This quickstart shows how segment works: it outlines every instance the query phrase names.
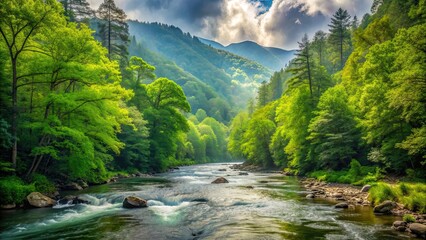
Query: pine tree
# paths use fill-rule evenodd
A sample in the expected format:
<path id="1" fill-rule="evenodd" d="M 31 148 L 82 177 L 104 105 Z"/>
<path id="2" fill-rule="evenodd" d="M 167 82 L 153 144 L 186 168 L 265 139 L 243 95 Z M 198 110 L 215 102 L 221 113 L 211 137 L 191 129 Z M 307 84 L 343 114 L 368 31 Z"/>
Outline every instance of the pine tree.
<path id="1" fill-rule="evenodd" d="M 93 10 L 90 8 L 90 4 L 85 0 L 63 0 L 59 1 L 61 2 L 64 8 L 65 12 L 65 14 L 71 22 L 81 22 L 88 19 L 93 18 L 95 14 Z"/>
<path id="2" fill-rule="evenodd" d="M 317 52 L 318 56 L 319 63 L 320 65 L 324 65 L 324 58 L 326 46 L 326 41 L 327 37 L 326 33 L 320 30 L 321 31 L 317 31 L 314 36 L 313 43 L 314 50 Z"/>
<path id="3" fill-rule="evenodd" d="M 293 78 L 288 81 L 288 85 L 289 89 L 296 88 L 300 85 L 305 83 L 306 79 L 308 82 L 311 97 L 313 96 L 313 92 L 312 69 L 312 55 L 310 47 L 311 43 L 309 41 L 307 34 L 305 34 L 301 42 L 298 42 L 300 48 L 296 52 L 296 57 L 291 64 L 290 68 L 287 70 L 293 74 Z"/>
<path id="4" fill-rule="evenodd" d="M 338 47 L 340 58 L 340 69 L 342 69 L 344 65 L 345 61 L 345 57 L 344 55 L 345 49 L 350 43 L 350 33 L 349 29 L 351 25 L 350 21 L 351 17 L 346 10 L 339 8 L 336 12 L 331 19 L 331 24 L 327 25 L 330 27 L 330 35 L 329 39 L 330 43 Z"/>
<path id="5" fill-rule="evenodd" d="M 100 19 L 98 26 L 99 29 L 98 34 L 100 38 L 102 43 L 108 50 L 108 58 L 111 60 L 119 60 L 121 66 L 125 66 L 128 53 L 127 46 L 129 42 L 129 34 L 128 25 L 126 22 L 127 17 L 124 11 L 116 6 L 114 0 L 105 0 L 99 7 L 97 11 L 98 18 Z"/>

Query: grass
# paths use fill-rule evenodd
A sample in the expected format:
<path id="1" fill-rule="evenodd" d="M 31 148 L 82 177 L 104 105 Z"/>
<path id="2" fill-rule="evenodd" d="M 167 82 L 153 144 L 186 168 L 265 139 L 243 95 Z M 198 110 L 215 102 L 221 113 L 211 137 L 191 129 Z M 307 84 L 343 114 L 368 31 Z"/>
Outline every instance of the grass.
<path id="1" fill-rule="evenodd" d="M 390 200 L 398 202 L 404 205 L 404 207 L 410 210 L 421 213 L 426 213 L 426 184 L 422 183 L 407 183 L 391 184 L 380 182 L 370 188 L 369 194 L 369 198 L 372 203 L 376 205 L 386 200 Z"/>

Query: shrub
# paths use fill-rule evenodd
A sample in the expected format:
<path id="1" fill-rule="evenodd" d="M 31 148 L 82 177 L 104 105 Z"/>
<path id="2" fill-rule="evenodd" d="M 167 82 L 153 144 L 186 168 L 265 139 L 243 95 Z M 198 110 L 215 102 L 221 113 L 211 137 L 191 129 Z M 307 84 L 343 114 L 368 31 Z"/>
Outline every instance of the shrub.
<path id="1" fill-rule="evenodd" d="M 409 214 L 404 214 L 403 219 L 404 222 L 411 223 L 416 221 L 415 217 L 413 215 Z"/>
<path id="2" fill-rule="evenodd" d="M 56 188 L 54 184 L 48 180 L 46 176 L 39 174 L 34 174 L 32 178 L 34 185 L 37 191 L 43 193 L 54 193 L 56 190 Z"/>
<path id="3" fill-rule="evenodd" d="M 10 204 L 14 203 L 18 204 L 22 204 L 29 193 L 36 191 L 34 184 L 30 184 L 28 185 L 24 183 L 21 179 L 15 176 L 8 176 L 10 177 L 0 178 L 0 193 L 2 197 L 0 199 L 0 203 L 3 204 Z"/>

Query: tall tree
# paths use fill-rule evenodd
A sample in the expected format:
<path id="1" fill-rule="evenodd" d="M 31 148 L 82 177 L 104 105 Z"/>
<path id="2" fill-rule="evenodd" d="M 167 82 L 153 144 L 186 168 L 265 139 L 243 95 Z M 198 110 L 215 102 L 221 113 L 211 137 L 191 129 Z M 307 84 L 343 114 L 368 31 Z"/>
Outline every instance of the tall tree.
<path id="1" fill-rule="evenodd" d="M 313 91 L 312 68 L 312 53 L 310 47 L 310 43 L 307 34 L 305 34 L 301 41 L 302 42 L 298 42 L 299 48 L 296 53 L 296 58 L 292 62 L 288 71 L 292 73 L 293 77 L 287 82 L 289 89 L 287 90 L 291 90 L 300 86 L 307 83 L 309 87 L 311 97 L 313 97 Z"/>
<path id="2" fill-rule="evenodd" d="M 338 170 L 349 165 L 349 161 L 354 157 L 357 152 L 358 145 L 360 140 L 360 133 L 356 126 L 357 124 L 352 111 L 348 105 L 348 96 L 345 89 L 342 85 L 338 85 L 328 89 L 320 98 L 315 116 L 311 121 L 309 125 L 309 135 L 307 139 L 311 141 L 312 154 L 308 154 L 315 159 L 311 159 L 319 165 L 321 169 L 325 168 L 329 169 Z"/>
<path id="3" fill-rule="evenodd" d="M 347 11 L 340 8 L 335 12 L 331 19 L 331 24 L 327 25 L 330 27 L 330 32 L 329 41 L 334 45 L 338 47 L 339 54 L 340 58 L 340 64 L 339 69 L 343 68 L 345 61 L 345 48 L 348 48 L 348 45 L 350 45 L 350 31 L 349 31 L 351 24 L 351 20 L 350 22 L 351 17 Z"/>
<path id="4" fill-rule="evenodd" d="M 127 17 L 124 11 L 116 6 L 114 0 L 105 0 L 99 7 L 97 11 L 97 15 L 100 20 L 98 27 L 99 29 L 98 34 L 100 37 L 102 43 L 108 50 L 108 56 L 110 60 L 118 60 L 123 67 L 126 62 L 128 53 L 127 48 L 129 41 L 129 34 L 128 25 L 126 22 Z"/>
<path id="5" fill-rule="evenodd" d="M 172 161 L 177 149 L 176 143 L 179 132 L 185 132 L 189 130 L 189 125 L 182 112 L 190 112 L 190 106 L 181 87 L 174 82 L 166 78 L 159 78 L 146 86 L 146 97 L 149 104 L 143 111 L 144 116 L 148 122 L 148 125 L 150 133 L 150 157 L 152 170 L 157 171 L 165 170 L 168 166 L 168 161 Z"/>
<path id="6" fill-rule="evenodd" d="M 67 16 L 69 21 L 74 22 L 81 22 L 83 21 L 94 17 L 95 13 L 90 7 L 90 4 L 86 1 L 88 0 L 60 0 L 64 8 L 65 13 L 64 11 L 65 16 Z"/>
<path id="7" fill-rule="evenodd" d="M 313 41 L 313 47 L 318 56 L 318 60 L 320 65 L 324 65 L 324 57 L 326 48 L 326 44 L 327 36 L 325 32 L 320 30 L 315 33 Z"/>
<path id="8" fill-rule="evenodd" d="M 17 135 L 18 129 L 18 81 L 21 77 L 18 72 L 19 58 L 25 52 L 37 50 L 31 47 L 29 43 L 36 34 L 42 31 L 43 27 L 48 25 L 52 26 L 64 20 L 59 14 L 61 6 L 56 0 L 12 0 L 10 1 L 0 1 L 0 33 L 3 41 L 5 42 L 8 52 L 12 74 L 11 79 L 12 110 L 11 129 L 11 133 L 13 137 L 13 142 L 11 152 L 11 161 L 16 169 L 18 141 Z"/>

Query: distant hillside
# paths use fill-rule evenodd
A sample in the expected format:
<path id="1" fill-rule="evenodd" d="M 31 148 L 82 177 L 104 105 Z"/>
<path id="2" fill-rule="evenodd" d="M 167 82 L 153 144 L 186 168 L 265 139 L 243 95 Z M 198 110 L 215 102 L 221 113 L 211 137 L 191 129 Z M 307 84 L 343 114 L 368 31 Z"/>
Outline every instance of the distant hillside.
<path id="1" fill-rule="evenodd" d="M 294 56 L 295 50 L 285 50 L 278 48 L 268 47 L 264 47 L 254 42 L 250 41 L 246 41 L 238 43 L 233 43 L 227 46 L 226 47 L 219 43 L 208 39 L 199 38 L 201 42 L 214 48 L 227 51 L 257 62 L 271 69 L 272 70 L 277 71 L 284 67 Z"/>
<path id="2" fill-rule="evenodd" d="M 167 77 L 175 81 L 182 86 L 191 104 L 193 112 L 202 107 L 210 116 L 216 115 L 217 119 L 229 120 L 232 114 L 229 109 L 245 106 L 249 98 L 253 97 L 256 89 L 262 81 L 267 81 L 273 73 L 269 69 L 258 63 L 225 51 L 208 46 L 201 42 L 198 38 L 182 32 L 179 28 L 163 24 L 153 23 L 142 23 L 134 21 L 129 21 L 129 30 L 133 40 L 129 50 L 131 55 L 135 55 L 141 57 L 156 67 L 156 73 L 158 77 Z"/>

